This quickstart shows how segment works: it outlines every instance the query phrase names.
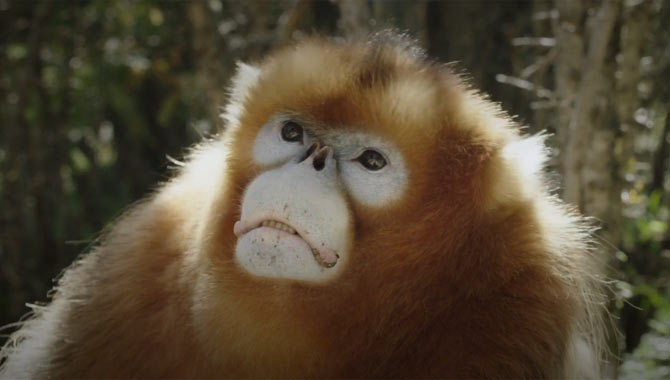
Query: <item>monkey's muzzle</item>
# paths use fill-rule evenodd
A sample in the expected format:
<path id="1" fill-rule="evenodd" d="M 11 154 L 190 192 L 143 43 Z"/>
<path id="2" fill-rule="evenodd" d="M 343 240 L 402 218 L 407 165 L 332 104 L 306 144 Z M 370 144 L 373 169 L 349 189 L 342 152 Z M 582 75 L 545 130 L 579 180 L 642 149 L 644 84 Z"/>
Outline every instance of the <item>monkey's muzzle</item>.
<path id="1" fill-rule="evenodd" d="M 260 229 L 258 232 L 261 234 L 279 234 L 280 238 L 284 238 L 293 239 L 297 238 L 303 240 L 308 246 L 318 264 L 326 268 L 330 268 L 336 265 L 340 256 L 333 250 L 327 247 L 322 244 L 321 247 L 317 247 L 307 239 L 300 234 L 299 230 L 284 222 L 273 220 L 264 220 L 259 223 L 244 223 L 241 221 L 237 221 L 234 226 L 234 233 L 239 238 L 250 231 Z M 263 244 L 266 238 L 261 238 Z"/>

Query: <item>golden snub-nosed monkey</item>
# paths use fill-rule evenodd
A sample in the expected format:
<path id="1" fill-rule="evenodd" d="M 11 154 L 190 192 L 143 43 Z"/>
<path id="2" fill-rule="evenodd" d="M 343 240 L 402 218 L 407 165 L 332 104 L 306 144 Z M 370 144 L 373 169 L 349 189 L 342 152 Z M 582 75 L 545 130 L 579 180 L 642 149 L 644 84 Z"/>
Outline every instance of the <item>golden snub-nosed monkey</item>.
<path id="1" fill-rule="evenodd" d="M 545 154 L 542 136 L 523 136 L 514 122 L 496 106 L 466 84 L 447 67 L 430 62 L 403 37 L 386 33 L 362 41 L 342 42 L 313 38 L 275 52 L 256 65 L 239 64 L 225 113 L 226 128 L 219 138 L 200 144 L 177 175 L 115 223 L 97 246 L 68 269 L 59 283 L 50 306 L 35 311 L 4 347 L 1 378 L 258 377 L 316 377 L 597 378 L 601 343 L 599 305 L 604 301 L 587 225 L 547 190 L 542 172 Z"/>

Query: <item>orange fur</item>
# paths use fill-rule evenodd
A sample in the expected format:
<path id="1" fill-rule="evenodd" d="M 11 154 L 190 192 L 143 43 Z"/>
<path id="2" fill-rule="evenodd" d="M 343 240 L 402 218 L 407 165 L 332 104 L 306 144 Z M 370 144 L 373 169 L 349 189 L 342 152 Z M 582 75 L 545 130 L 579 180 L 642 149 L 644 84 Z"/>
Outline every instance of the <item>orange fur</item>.
<path id="1" fill-rule="evenodd" d="M 372 40 L 345 44 L 313 39 L 275 53 L 259 64 L 260 74 L 251 81 L 237 78 L 224 136 L 199 146 L 181 172 L 149 199 L 135 207 L 112 226 L 100 245 L 70 268 L 60 282 L 52 304 L 25 323 L 2 351 L 7 360 L 2 376 L 35 377 L 483 377 L 530 378 L 580 375 L 570 357 L 576 339 L 585 342 L 598 357 L 600 335 L 598 265 L 590 252 L 588 226 L 547 193 L 541 171 L 542 149 L 525 150 L 518 126 L 482 96 L 467 88 L 448 68 L 429 63 L 402 44 Z M 393 141 L 403 153 L 410 173 L 410 192 L 388 207 L 372 208 L 350 202 L 355 222 L 353 253 L 343 274 L 334 281 L 317 285 L 253 277 L 237 267 L 233 260 L 234 245 L 233 224 L 239 217 L 239 204 L 244 188 L 260 171 L 250 156 L 254 137 L 267 119 L 280 110 L 298 113 L 326 128 L 357 128 Z M 529 169 L 523 160 L 539 161 Z"/>

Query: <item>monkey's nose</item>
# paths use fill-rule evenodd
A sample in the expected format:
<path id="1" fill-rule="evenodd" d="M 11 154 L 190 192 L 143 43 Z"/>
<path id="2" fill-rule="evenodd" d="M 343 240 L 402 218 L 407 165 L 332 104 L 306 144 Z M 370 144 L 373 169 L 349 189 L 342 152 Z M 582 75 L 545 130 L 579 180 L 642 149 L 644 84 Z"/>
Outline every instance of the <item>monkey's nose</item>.
<path id="1" fill-rule="evenodd" d="M 313 157 L 313 166 L 315 170 L 320 171 L 324 169 L 328 160 L 332 160 L 333 152 L 332 148 L 328 146 L 324 146 L 314 152 Z"/>
<path id="2" fill-rule="evenodd" d="M 333 149 L 329 146 L 321 146 L 320 142 L 315 142 L 310 146 L 302 157 L 298 160 L 298 164 L 304 161 L 308 161 L 307 165 L 311 159 L 312 165 L 316 171 L 321 171 L 325 168 L 333 165 L 331 164 L 334 160 L 333 155 Z"/>
<path id="3" fill-rule="evenodd" d="M 313 142 L 301 158 L 299 158 L 297 162 L 300 163 L 304 161 L 314 154 L 314 152 L 319 150 L 321 147 L 319 142 Z"/>

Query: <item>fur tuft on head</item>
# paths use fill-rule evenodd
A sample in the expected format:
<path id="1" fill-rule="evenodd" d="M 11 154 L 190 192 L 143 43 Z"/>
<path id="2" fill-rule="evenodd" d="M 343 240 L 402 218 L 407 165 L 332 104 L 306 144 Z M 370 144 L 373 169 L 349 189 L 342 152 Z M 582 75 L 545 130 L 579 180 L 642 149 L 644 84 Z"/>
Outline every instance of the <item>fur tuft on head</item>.
<path id="1" fill-rule="evenodd" d="M 238 62 L 236 73 L 231 80 L 232 84 L 229 91 L 229 104 L 224 108 L 224 112 L 220 116 L 228 125 L 237 123 L 239 117 L 243 110 L 242 106 L 249 91 L 257 82 L 261 71 L 256 67 L 242 62 Z"/>

